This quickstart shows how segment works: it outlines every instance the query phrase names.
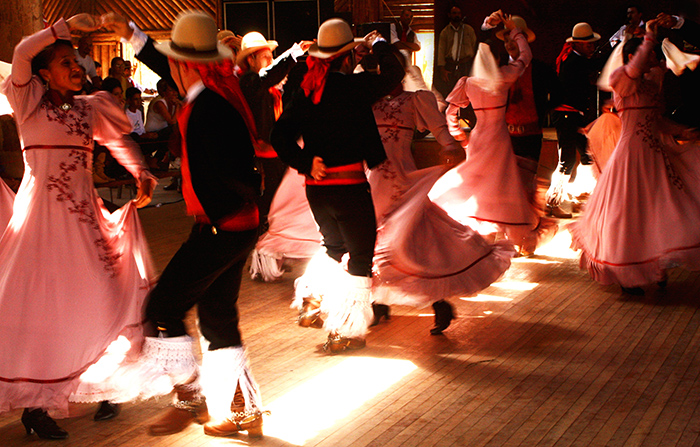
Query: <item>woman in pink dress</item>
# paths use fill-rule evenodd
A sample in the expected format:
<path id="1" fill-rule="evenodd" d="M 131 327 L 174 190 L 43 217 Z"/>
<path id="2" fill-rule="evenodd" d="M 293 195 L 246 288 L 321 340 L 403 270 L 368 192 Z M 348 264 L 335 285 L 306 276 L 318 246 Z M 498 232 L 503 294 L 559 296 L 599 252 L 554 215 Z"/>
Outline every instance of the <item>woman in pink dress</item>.
<path id="1" fill-rule="evenodd" d="M 449 325 L 454 315 L 447 298 L 474 295 L 498 279 L 510 267 L 510 259 L 515 253 L 511 243 L 506 241 L 490 245 L 475 231 L 451 218 L 428 198 L 428 193 L 436 181 L 453 163 L 464 158 L 464 151 L 449 133 L 444 116 L 439 111 L 435 95 L 428 91 L 407 92 L 400 90 L 376 103 L 373 108 L 388 160 L 367 174 L 379 224 L 375 250 L 373 296 L 375 303 L 405 305 L 421 308 L 431 304 L 435 312 L 435 326 L 430 330 L 433 335 L 441 334 Z M 411 144 L 415 129 L 422 131 L 429 129 L 442 148 L 441 157 L 445 165 L 418 170 L 411 152 Z"/>
<path id="2" fill-rule="evenodd" d="M 156 180 L 148 171 L 138 148 L 122 135 L 129 134 L 130 124 L 124 113 L 107 92 L 89 96 L 73 96 L 73 92 L 81 90 L 82 77 L 70 39 L 70 30 L 93 31 L 99 26 L 99 19 L 81 13 L 66 21 L 62 19 L 52 26 L 24 39 L 15 48 L 11 75 L 0 87 L 12 106 L 22 145 L 25 165 L 24 177 L 15 198 L 11 218 L 0 239 L 0 354 L 0 413 L 24 407 L 22 421 L 28 433 L 35 432 L 42 438 L 62 439 L 69 435 L 49 417 L 47 410 L 57 417 L 67 417 L 69 399 L 84 402 L 108 400 L 110 395 L 74 395 L 83 381 L 85 371 L 100 359 L 112 343 L 122 336 L 138 349 L 141 341 L 142 304 L 152 280 L 149 253 L 135 208 L 149 203 Z M 91 172 L 93 141 L 109 147 L 116 159 L 132 173 L 139 183 L 139 197 L 112 214 L 107 212 L 93 185 Z"/>
<path id="3" fill-rule="evenodd" d="M 516 158 L 513 152 L 505 120 L 505 113 L 509 88 L 523 72 L 533 57 L 525 35 L 517 29 L 511 20 L 504 17 L 503 21 L 509 31 L 509 38 L 515 41 L 520 51 L 519 58 L 496 70 L 493 57 L 485 44 L 481 44 L 475 65 L 486 69 L 473 72 L 472 76 L 461 78 L 447 99 L 450 104 L 446 112 L 451 133 L 459 140 L 465 141 L 466 137 L 459 126 L 457 116 L 458 110 L 472 104 L 477 117 L 477 125 L 471 133 L 467 148 L 467 160 L 443 176 L 435 185 L 430 194 L 430 198 L 456 220 L 477 230 L 482 234 L 505 233 L 506 238 L 521 247 L 521 251 L 532 252 L 537 241 L 540 217 L 537 211 L 531 204 L 519 176 Z"/>
<path id="4" fill-rule="evenodd" d="M 655 53 L 657 20 L 651 20 L 646 23 L 647 31 L 642 44 L 639 39 L 630 39 L 623 50 L 626 64 L 614 71 L 611 77 L 615 106 L 619 113 L 622 124 L 620 139 L 599 179 L 595 189 L 587 204 L 582 219 L 571 226 L 574 247 L 582 250 L 580 262 L 582 268 L 587 268 L 593 279 L 603 284 L 619 284 L 625 292 L 637 295 L 644 294 L 643 286 L 654 283 L 665 286 L 667 269 L 677 266 L 695 270 L 700 269 L 700 150 L 697 144 L 678 144 L 672 135 L 688 134 L 687 130 L 681 129 L 662 118 L 662 81 L 666 69 L 660 65 Z"/>

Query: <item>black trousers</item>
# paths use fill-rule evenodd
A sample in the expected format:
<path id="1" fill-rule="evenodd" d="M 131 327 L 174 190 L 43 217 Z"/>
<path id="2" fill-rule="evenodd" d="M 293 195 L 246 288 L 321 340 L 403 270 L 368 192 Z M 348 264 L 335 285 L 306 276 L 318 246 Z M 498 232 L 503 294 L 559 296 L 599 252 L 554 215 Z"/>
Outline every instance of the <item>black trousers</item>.
<path id="1" fill-rule="evenodd" d="M 556 111 L 552 113 L 553 123 L 556 129 L 559 146 L 559 171 L 566 175 L 570 175 L 576 163 L 576 152 L 580 154 L 582 164 L 586 165 L 591 164 L 592 160 L 587 153 L 587 137 L 578 131 L 585 126 L 584 117 L 575 112 L 570 112 Z"/>
<path id="2" fill-rule="evenodd" d="M 543 135 L 541 133 L 536 135 L 531 135 L 519 136 L 511 135 L 511 141 L 514 153 L 516 156 L 526 158 L 534 161 L 539 162 L 541 152 Z"/>
<path id="3" fill-rule="evenodd" d="M 236 304 L 240 288 L 244 265 L 257 240 L 257 229 L 238 232 L 229 232 L 218 230 L 217 234 L 213 234 L 211 225 L 195 224 L 189 238 L 174 255 L 162 274 L 158 283 L 149 296 L 146 312 L 148 319 L 158 326 L 164 329 L 168 337 L 182 336 L 186 334 L 183 320 L 187 311 L 197 303 L 201 331 L 210 343 L 209 350 L 242 345 L 238 326 L 239 316 Z"/>
<path id="4" fill-rule="evenodd" d="M 357 185 L 336 185 L 328 186 L 306 185 L 306 193 L 309 204 L 323 237 L 323 243 L 329 256 L 340 263 L 344 253 L 349 253 L 348 271 L 352 276 L 372 276 L 372 262 L 376 237 L 376 221 L 374 208 L 368 182 Z"/>
<path id="5" fill-rule="evenodd" d="M 286 171 L 287 167 L 278 157 L 273 158 L 259 158 L 257 159 L 262 169 L 264 189 L 262 195 L 258 198 L 257 203 L 259 211 L 261 232 L 267 230 L 267 219 L 269 212 L 271 203 Z"/>

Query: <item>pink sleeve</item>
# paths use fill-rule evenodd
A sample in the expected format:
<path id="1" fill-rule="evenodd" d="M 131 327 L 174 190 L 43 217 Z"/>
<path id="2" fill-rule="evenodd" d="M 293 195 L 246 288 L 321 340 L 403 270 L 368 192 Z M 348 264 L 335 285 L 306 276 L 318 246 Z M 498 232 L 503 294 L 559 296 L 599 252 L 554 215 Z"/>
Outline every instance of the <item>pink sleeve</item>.
<path id="1" fill-rule="evenodd" d="M 117 161 L 130 172 L 138 180 L 142 172 L 148 169 L 139 146 L 127 135 L 131 132 L 131 125 L 125 113 L 112 95 L 101 90 L 94 95 L 86 97 L 94 109 L 94 139 L 99 143 L 107 147 Z"/>
<path id="2" fill-rule="evenodd" d="M 26 37 L 15 47 L 12 62 L 11 74 L 3 83 L 1 90 L 6 95 L 14 113 L 15 118 L 18 124 L 23 123 L 26 118 L 31 115 L 38 105 L 45 91 L 44 85 L 40 79 L 32 74 L 31 65 L 31 60 L 46 47 L 59 39 L 70 40 L 70 32 L 64 20 L 60 19 L 53 26 Z"/>
<path id="3" fill-rule="evenodd" d="M 465 76 L 459 79 L 451 92 L 446 99 L 449 104 L 445 112 L 448 128 L 451 135 L 455 136 L 459 136 L 463 135 L 463 132 L 459 125 L 459 120 L 458 116 L 460 108 L 466 107 L 471 103 L 467 94 L 467 87 L 468 77 Z"/>
<path id="4" fill-rule="evenodd" d="M 522 75 L 526 68 L 531 63 L 532 57 L 531 50 L 524 34 L 517 29 L 513 29 L 510 36 L 513 38 L 518 46 L 520 53 L 518 59 L 501 68 L 501 72 L 504 82 L 510 84 L 514 83 Z"/>
<path id="5" fill-rule="evenodd" d="M 447 95 L 446 101 L 450 103 L 458 106 L 463 108 L 468 106 L 470 102 L 467 93 L 467 83 L 468 77 L 465 76 L 459 79 L 455 85 L 455 86 L 448 96 Z"/>
<path id="6" fill-rule="evenodd" d="M 452 136 L 449 131 L 445 116 L 439 111 L 435 95 L 429 91 L 417 91 L 415 94 L 414 106 L 416 113 L 416 127 L 420 130 L 429 129 L 442 148 L 441 152 L 452 151 L 456 151 L 463 152 L 462 148 Z"/>

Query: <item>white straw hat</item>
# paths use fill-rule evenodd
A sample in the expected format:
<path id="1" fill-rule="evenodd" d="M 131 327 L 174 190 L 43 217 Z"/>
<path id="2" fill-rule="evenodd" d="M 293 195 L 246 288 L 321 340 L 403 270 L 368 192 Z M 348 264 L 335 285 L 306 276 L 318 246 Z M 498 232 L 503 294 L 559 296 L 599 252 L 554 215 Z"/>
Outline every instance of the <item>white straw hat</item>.
<path id="1" fill-rule="evenodd" d="M 519 16 L 513 15 L 511 18 L 517 28 L 521 30 L 526 36 L 529 43 L 534 41 L 536 36 L 534 32 L 528 28 L 526 22 L 523 18 Z M 505 29 L 496 32 L 496 37 L 501 40 L 504 40 L 504 34 L 509 31 Z"/>
<path id="2" fill-rule="evenodd" d="M 172 59 L 180 61 L 211 62 L 232 58 L 232 51 L 217 40 L 217 27 L 213 18 L 203 11 L 185 11 L 180 14 L 174 22 L 170 41 L 156 43 L 155 47 L 158 51 Z"/>
<path id="3" fill-rule="evenodd" d="M 241 43 L 241 49 L 237 56 L 237 64 L 240 64 L 246 57 L 255 52 L 262 49 L 267 48 L 273 51 L 277 48 L 278 44 L 275 40 L 266 40 L 262 34 L 258 32 L 250 32 L 243 36 Z"/>
<path id="4" fill-rule="evenodd" d="M 592 42 L 596 41 L 600 39 L 600 34 L 594 32 L 589 24 L 585 22 L 582 22 L 575 25 L 572 31 L 572 37 L 567 38 L 566 42 Z"/>
<path id="5" fill-rule="evenodd" d="M 355 38 L 349 25 L 344 20 L 337 18 L 333 18 L 326 21 L 320 26 L 317 37 L 317 41 L 312 44 L 308 51 L 308 55 L 322 59 L 326 59 L 354 48 L 360 42 L 365 40 L 362 38 Z"/>

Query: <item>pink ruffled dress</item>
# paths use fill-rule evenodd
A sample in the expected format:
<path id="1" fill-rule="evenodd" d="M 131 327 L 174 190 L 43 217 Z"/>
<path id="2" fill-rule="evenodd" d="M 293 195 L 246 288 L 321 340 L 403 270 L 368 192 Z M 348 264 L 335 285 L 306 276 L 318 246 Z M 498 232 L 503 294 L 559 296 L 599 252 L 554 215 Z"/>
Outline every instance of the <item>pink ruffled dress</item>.
<path id="1" fill-rule="evenodd" d="M 108 147 L 119 162 L 137 178 L 147 169 L 139 150 L 132 141 L 123 137 L 131 128 L 123 111 L 106 91 L 90 96 L 77 96 L 70 110 L 64 110 L 48 100 L 44 85 L 31 71 L 31 59 L 57 37 L 70 40 L 69 30 L 62 19 L 53 26 L 24 39 L 15 49 L 11 75 L 1 87 L 13 108 L 23 149 L 25 174 L 14 201 L 10 219 L 0 238 L 0 369 L 0 412 L 29 407 L 43 407 L 58 417 L 68 416 L 68 399 L 85 402 L 109 399 L 108 395 L 74 395 L 81 384 L 81 375 L 104 355 L 109 345 L 123 335 L 133 350 L 140 349 L 142 337 L 143 303 L 152 281 L 150 254 L 135 207 L 132 202 L 111 214 L 105 208 L 93 185 L 91 169 L 93 140 Z"/>
<path id="2" fill-rule="evenodd" d="M 368 173 L 377 218 L 379 223 L 375 250 L 373 298 L 376 302 L 424 307 L 436 301 L 460 295 L 467 296 L 475 294 L 497 280 L 510 266 L 510 260 L 515 252 L 511 243 L 505 241 L 494 245 L 489 244 L 475 231 L 451 218 L 428 198 L 428 192 L 445 170 L 442 166 L 418 170 L 411 152 L 414 129 L 423 130 L 429 129 L 445 153 L 463 153 L 463 149 L 449 133 L 444 115 L 440 113 L 434 94 L 428 91 L 403 92 L 377 102 L 373 107 L 375 118 L 388 157 L 387 161 Z"/>
<path id="3" fill-rule="evenodd" d="M 700 146 L 692 144 L 679 145 L 666 130 L 661 113 L 661 87 L 665 69 L 658 67 L 650 68 L 655 41 L 648 35 L 631 61 L 613 72 L 611 79 L 615 104 L 620 116 L 622 128 L 620 139 L 598 181 L 597 185 L 586 206 L 583 217 L 571 226 L 574 247 L 582 250 L 580 262 L 582 268 L 587 268 L 593 279 L 603 284 L 619 284 L 624 287 L 637 287 L 665 280 L 667 268 L 679 266 L 694 270 L 700 269 L 700 157 Z"/>
<path id="4" fill-rule="evenodd" d="M 536 239 L 536 228 L 540 222 L 538 212 L 531 204 L 521 180 L 505 119 L 509 87 L 518 79 L 532 59 L 531 51 L 523 34 L 514 30 L 512 34 L 520 50 L 519 58 L 500 68 L 500 81 L 487 80 L 471 77 L 462 77 L 446 100 L 451 104 L 447 112 L 449 129 L 453 135 L 461 133 L 456 116 L 458 110 L 472 104 L 477 117 L 477 125 L 471 132 L 467 149 L 467 159 L 438 180 L 430 194 L 430 198 L 454 219 L 484 234 L 500 231 L 505 232 L 507 238 L 517 245 L 522 245 L 527 238 Z"/>

